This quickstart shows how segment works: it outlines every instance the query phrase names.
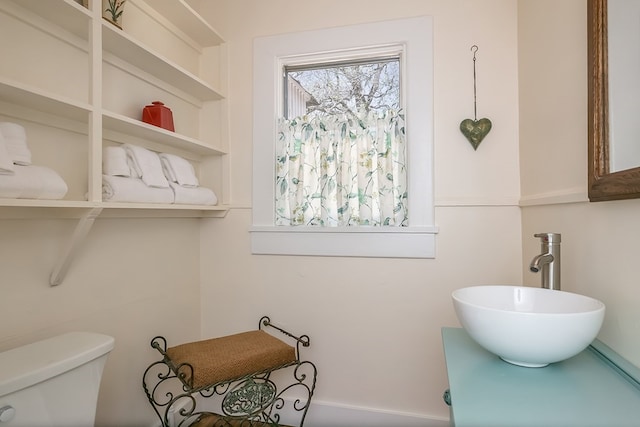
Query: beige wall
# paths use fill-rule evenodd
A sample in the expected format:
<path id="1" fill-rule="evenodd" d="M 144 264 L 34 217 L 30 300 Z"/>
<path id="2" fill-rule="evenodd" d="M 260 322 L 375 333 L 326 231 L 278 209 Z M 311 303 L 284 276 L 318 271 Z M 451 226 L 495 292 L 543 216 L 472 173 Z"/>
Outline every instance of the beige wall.
<path id="1" fill-rule="evenodd" d="M 252 41 L 257 36 L 423 15 L 434 16 L 435 62 L 435 160 L 436 222 L 440 229 L 437 239 L 437 258 L 432 260 L 251 256 L 249 244 L 250 209 L 233 209 L 224 220 L 205 220 L 202 231 L 202 320 L 203 336 L 216 336 L 254 327 L 263 313 L 296 332 L 310 334 L 313 345 L 303 354 L 318 364 L 319 378 L 316 400 L 333 405 L 345 405 L 414 414 L 423 418 L 446 419 L 449 410 L 440 398 L 447 384 L 440 334 L 441 326 L 457 326 L 449 295 L 456 288 L 479 283 L 521 283 L 521 243 L 520 236 L 517 91 L 517 11 L 515 1 L 401 1 L 362 0 L 313 2 L 232 0 L 224 1 L 225 10 L 204 10 L 228 40 L 230 91 L 232 197 L 234 204 L 251 205 L 252 107 Z M 490 117 L 495 127 L 476 152 L 457 129 L 464 118 L 473 118 L 473 74 L 471 45 L 478 44 L 478 118 Z M 203 7 L 214 5 L 201 1 Z"/>
<path id="2" fill-rule="evenodd" d="M 155 335 L 163 335 L 173 343 L 195 340 L 200 337 L 199 290 L 198 220 L 164 219 L 98 219 L 70 268 L 64 281 L 57 287 L 49 287 L 49 276 L 59 253 L 71 236 L 76 220 L 25 220 L 1 219 L 0 224 L 0 263 L 2 294 L 0 301 L 0 351 L 65 332 L 78 330 L 103 333 L 115 337 L 115 347 L 106 364 L 100 393 L 96 423 L 100 426 L 148 426 L 155 416 L 146 400 L 141 384 L 142 372 L 152 362 L 159 359 L 158 354 L 148 344 Z"/>
<path id="3" fill-rule="evenodd" d="M 520 159 L 522 196 L 524 200 L 538 197 L 543 198 L 555 195 L 586 200 L 587 175 L 586 170 L 587 160 L 586 143 L 587 139 L 586 18 L 586 2 L 582 0 L 554 1 L 550 0 L 536 1 L 521 0 L 518 4 L 519 60 Z"/>
<path id="4" fill-rule="evenodd" d="M 519 1 L 520 55 L 520 139 L 523 198 L 540 199 L 540 205 L 522 208 L 524 264 L 524 271 L 540 246 L 532 234 L 549 231 L 562 233 L 562 285 L 564 289 L 596 297 L 606 304 L 606 316 L 599 338 L 636 365 L 640 365 L 640 342 L 637 338 L 637 325 L 640 320 L 640 294 L 637 277 L 637 256 L 640 227 L 637 214 L 640 200 L 591 203 L 583 202 L 556 204 L 545 203 L 543 199 L 586 200 L 587 162 L 587 79 L 586 1 Z M 525 279 L 537 280 L 532 274 L 525 272 Z"/>

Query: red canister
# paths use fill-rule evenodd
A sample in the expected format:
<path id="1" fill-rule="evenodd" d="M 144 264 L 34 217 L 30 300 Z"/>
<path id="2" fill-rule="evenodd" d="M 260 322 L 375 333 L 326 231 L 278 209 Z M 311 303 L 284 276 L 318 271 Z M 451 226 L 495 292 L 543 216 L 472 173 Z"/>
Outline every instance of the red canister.
<path id="1" fill-rule="evenodd" d="M 175 131 L 174 126 L 172 111 L 161 102 L 159 101 L 155 101 L 151 105 L 144 106 L 142 117 L 143 122 L 157 126 L 170 131 Z"/>

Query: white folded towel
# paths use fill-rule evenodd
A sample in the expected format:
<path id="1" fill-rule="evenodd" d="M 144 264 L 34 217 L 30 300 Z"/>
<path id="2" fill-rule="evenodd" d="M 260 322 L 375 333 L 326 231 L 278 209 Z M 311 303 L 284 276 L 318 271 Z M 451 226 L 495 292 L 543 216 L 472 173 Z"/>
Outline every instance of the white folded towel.
<path id="1" fill-rule="evenodd" d="M 39 199 L 44 199 L 48 200 L 61 199 L 65 196 L 68 190 L 67 185 L 57 172 L 49 168 L 41 166 L 31 165 L 24 166 L 20 165 L 15 165 L 13 175 L 0 175 L 0 198 Z"/>
<path id="2" fill-rule="evenodd" d="M 160 159 L 157 153 L 146 149 L 142 147 L 131 144 L 124 144 L 123 146 L 131 162 L 132 170 L 134 170 L 136 175 L 139 176 L 146 185 L 151 187 L 168 188 L 169 186 L 168 182 L 162 170 Z"/>
<path id="3" fill-rule="evenodd" d="M 0 122 L 0 132 L 3 134 L 7 150 L 12 159 L 14 164 L 21 165 L 30 165 L 32 162 L 32 156 L 27 144 L 26 132 L 23 126 L 10 122 Z"/>
<path id="4" fill-rule="evenodd" d="M 132 178 L 136 178 L 140 179 L 141 177 L 141 172 L 139 171 L 135 162 L 131 157 L 127 155 L 126 161 L 130 171 L 130 177 Z"/>
<path id="5" fill-rule="evenodd" d="M 148 187 L 141 179 L 126 177 L 103 175 L 102 180 L 102 195 L 103 201 L 117 202 L 152 203 L 172 204 L 174 200 L 174 196 L 173 191 L 169 188 Z"/>
<path id="6" fill-rule="evenodd" d="M 122 176 L 129 177 L 131 173 L 129 164 L 127 160 L 127 154 L 124 148 L 120 146 L 108 146 L 103 148 L 103 155 L 102 160 L 103 170 L 103 174 L 114 176 Z"/>
<path id="7" fill-rule="evenodd" d="M 5 175 L 14 175 L 14 166 L 13 161 L 7 150 L 4 139 L 3 135 L 0 131 L 0 174 Z"/>
<path id="8" fill-rule="evenodd" d="M 216 195 L 213 190 L 205 187 L 184 187 L 176 183 L 170 182 L 170 186 L 174 193 L 174 203 L 179 204 L 213 205 L 216 205 L 218 201 Z"/>
<path id="9" fill-rule="evenodd" d="M 191 163 L 182 157 L 176 155 L 165 153 L 160 153 L 159 155 L 164 173 L 167 179 L 182 186 L 191 187 L 196 187 L 200 184 L 195 173 L 195 169 Z"/>

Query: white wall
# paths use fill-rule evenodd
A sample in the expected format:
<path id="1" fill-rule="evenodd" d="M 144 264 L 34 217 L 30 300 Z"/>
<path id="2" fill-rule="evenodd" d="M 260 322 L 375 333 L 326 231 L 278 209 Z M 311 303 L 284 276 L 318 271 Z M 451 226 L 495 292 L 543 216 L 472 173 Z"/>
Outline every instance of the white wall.
<path id="1" fill-rule="evenodd" d="M 152 362 L 160 359 L 159 354 L 148 345 L 155 335 L 163 335 L 173 344 L 197 339 L 200 335 L 199 290 L 199 255 L 198 240 L 199 226 L 197 220 L 165 219 L 98 219 L 63 282 L 57 287 L 49 287 L 49 276 L 60 252 L 70 237 L 76 220 L 67 219 L 45 220 L 1 219 L 0 224 L 0 263 L 2 296 L 0 302 L 0 351 L 69 331 L 79 330 L 103 333 L 115 337 L 115 348 L 107 360 L 99 398 L 96 426 L 146 426 L 155 417 L 142 389 L 141 380 L 144 369 Z"/>
<path id="2" fill-rule="evenodd" d="M 527 271 L 530 260 L 541 246 L 532 234 L 546 231 L 562 233 L 562 288 L 592 296 L 603 301 L 607 307 L 605 319 L 599 338 L 636 365 L 640 365 L 640 342 L 637 338 L 637 325 L 640 320 L 637 264 L 640 229 L 637 213 L 640 206 L 640 200 L 590 203 L 586 201 L 587 169 L 587 79 L 586 2 L 580 0 L 558 1 L 519 1 L 520 55 L 520 138 L 523 199 L 538 199 L 539 205 L 522 208 L 524 267 L 526 279 L 537 279 Z M 547 202 L 563 200 L 576 203 L 551 204 Z"/>
<path id="3" fill-rule="evenodd" d="M 449 410 L 440 397 L 447 385 L 440 334 L 441 326 L 458 326 L 450 299 L 451 290 L 476 283 L 521 283 L 521 255 L 519 193 L 517 86 L 517 4 L 511 0 L 459 1 L 401 1 L 362 0 L 314 2 L 229 0 L 222 3 L 202 2 L 203 12 L 228 40 L 230 86 L 232 201 L 245 209 L 233 209 L 224 220 L 205 220 L 202 230 L 202 326 L 204 338 L 254 328 L 263 313 L 297 333 L 309 333 L 313 344 L 303 354 L 318 365 L 319 377 L 316 398 L 325 409 L 344 405 L 410 414 L 411 419 L 447 419 Z M 251 220 L 252 88 L 252 44 L 255 37 L 281 33 L 431 14 L 434 18 L 435 58 L 435 159 L 436 221 L 440 229 L 435 260 L 251 256 L 248 229 Z M 473 117 L 473 74 L 471 45 L 478 45 L 478 118 L 489 117 L 495 126 L 476 152 L 458 130 L 461 120 Z"/>

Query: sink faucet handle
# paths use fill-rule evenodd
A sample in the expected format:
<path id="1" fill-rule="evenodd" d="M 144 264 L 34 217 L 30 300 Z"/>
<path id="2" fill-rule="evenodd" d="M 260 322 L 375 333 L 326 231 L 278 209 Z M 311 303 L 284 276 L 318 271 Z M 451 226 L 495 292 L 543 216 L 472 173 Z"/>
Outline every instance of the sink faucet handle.
<path id="1" fill-rule="evenodd" d="M 537 233 L 533 236 L 541 239 L 543 243 L 554 244 L 560 243 L 561 241 L 561 234 L 559 233 Z"/>

